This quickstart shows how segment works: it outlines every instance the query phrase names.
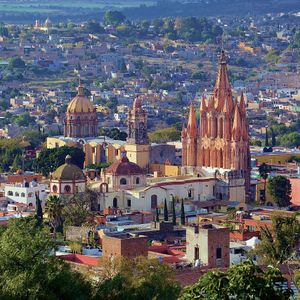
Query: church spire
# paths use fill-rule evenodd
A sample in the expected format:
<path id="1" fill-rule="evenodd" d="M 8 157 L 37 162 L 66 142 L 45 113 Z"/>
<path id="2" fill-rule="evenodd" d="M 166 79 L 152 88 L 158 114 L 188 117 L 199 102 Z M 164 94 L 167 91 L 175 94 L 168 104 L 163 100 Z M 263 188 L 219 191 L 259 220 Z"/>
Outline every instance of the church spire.
<path id="1" fill-rule="evenodd" d="M 246 107 L 244 98 L 244 94 L 242 92 L 240 99 L 240 111 L 242 114 L 246 113 Z"/>
<path id="2" fill-rule="evenodd" d="M 232 135 L 233 140 L 237 141 L 240 140 L 241 134 L 241 128 L 242 124 L 241 120 L 240 111 L 238 106 L 236 103 L 235 107 L 234 118 L 233 120 Z"/>
<path id="3" fill-rule="evenodd" d="M 222 50 L 219 61 L 219 66 L 217 78 L 214 90 L 214 96 L 217 102 L 217 108 L 220 112 L 223 109 L 225 100 L 226 101 L 228 101 L 228 106 L 230 110 L 230 113 L 233 109 L 233 101 L 232 96 L 231 87 L 228 76 L 227 65 L 227 59 L 224 50 Z"/>
<path id="4" fill-rule="evenodd" d="M 188 135 L 192 136 L 196 136 L 197 132 L 196 117 L 195 111 L 193 103 L 190 104 L 189 115 L 187 127 L 187 131 Z"/>
<path id="5" fill-rule="evenodd" d="M 207 110 L 206 101 L 204 96 L 203 94 L 201 101 L 200 108 L 200 112 L 206 112 Z"/>

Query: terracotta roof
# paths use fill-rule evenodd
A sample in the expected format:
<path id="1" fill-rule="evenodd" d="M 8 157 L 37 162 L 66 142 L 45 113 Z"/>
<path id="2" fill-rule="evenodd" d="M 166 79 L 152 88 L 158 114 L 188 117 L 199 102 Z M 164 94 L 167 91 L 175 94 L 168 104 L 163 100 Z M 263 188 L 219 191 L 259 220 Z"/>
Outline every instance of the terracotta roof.
<path id="1" fill-rule="evenodd" d="M 118 176 L 121 175 L 127 176 L 128 175 L 140 175 L 144 173 L 142 169 L 136 164 L 132 162 L 131 163 L 125 154 L 120 160 L 114 163 L 106 169 L 106 173 L 109 174 L 113 174 Z"/>

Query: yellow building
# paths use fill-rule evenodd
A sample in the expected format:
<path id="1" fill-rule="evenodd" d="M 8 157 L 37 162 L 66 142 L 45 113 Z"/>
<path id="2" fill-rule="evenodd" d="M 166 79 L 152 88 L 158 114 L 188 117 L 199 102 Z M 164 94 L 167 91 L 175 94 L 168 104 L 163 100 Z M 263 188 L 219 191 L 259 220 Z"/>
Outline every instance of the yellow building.
<path id="1" fill-rule="evenodd" d="M 125 144 L 124 146 L 127 153 L 127 156 L 131 162 L 133 162 L 139 165 L 141 168 L 146 169 L 149 167 L 150 155 L 150 145 L 144 144 L 146 145 L 132 144 Z"/>
<path id="2" fill-rule="evenodd" d="M 251 153 L 251 158 L 256 160 L 258 164 L 266 163 L 269 164 L 285 164 L 291 161 L 292 161 L 293 158 L 299 158 L 300 160 L 300 152 L 293 153 L 289 152 L 272 152 L 268 153 Z"/>

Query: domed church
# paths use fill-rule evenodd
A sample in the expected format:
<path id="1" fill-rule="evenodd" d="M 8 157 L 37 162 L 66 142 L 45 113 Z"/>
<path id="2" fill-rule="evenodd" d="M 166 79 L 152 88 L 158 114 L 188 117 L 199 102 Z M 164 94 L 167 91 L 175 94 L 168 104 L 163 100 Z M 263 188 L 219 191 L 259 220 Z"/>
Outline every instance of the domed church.
<path id="1" fill-rule="evenodd" d="M 71 163 L 72 158 L 68 154 L 65 159 L 65 163 L 56 169 L 50 176 L 50 194 L 59 196 L 66 195 L 64 196 L 73 195 L 85 191 L 86 187 L 86 179 L 84 174 L 82 170 L 77 166 Z"/>
<path id="2" fill-rule="evenodd" d="M 84 95 L 84 87 L 80 84 L 78 87 L 78 92 L 76 96 L 71 101 L 68 106 L 65 117 L 64 124 L 64 136 L 67 137 L 77 137 L 75 138 L 92 137 L 97 136 L 98 130 L 98 121 L 96 111 L 89 99 Z"/>

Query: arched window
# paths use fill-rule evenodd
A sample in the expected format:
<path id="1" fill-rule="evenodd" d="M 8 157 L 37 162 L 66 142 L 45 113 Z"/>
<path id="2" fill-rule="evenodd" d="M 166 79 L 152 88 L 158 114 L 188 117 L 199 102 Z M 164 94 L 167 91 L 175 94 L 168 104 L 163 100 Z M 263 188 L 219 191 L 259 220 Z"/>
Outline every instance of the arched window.
<path id="1" fill-rule="evenodd" d="M 33 193 L 31 191 L 29 194 L 28 192 L 28 197 L 33 197 Z"/>
<path id="2" fill-rule="evenodd" d="M 25 197 L 25 193 L 23 193 L 25 192 L 21 193 L 21 197 Z"/>
<path id="3" fill-rule="evenodd" d="M 118 202 L 117 198 L 113 198 L 113 208 L 117 208 L 118 206 Z"/>
<path id="4" fill-rule="evenodd" d="M 127 182 L 126 178 L 121 178 L 120 181 L 120 185 L 126 185 L 127 183 Z"/>
<path id="5" fill-rule="evenodd" d="M 151 209 L 156 209 L 157 207 L 157 195 L 152 195 L 151 198 Z"/>
<path id="6" fill-rule="evenodd" d="M 13 192 L 12 191 L 8 191 L 8 195 L 11 196 L 13 196 Z"/>
<path id="7" fill-rule="evenodd" d="M 15 196 L 19 197 L 19 193 L 17 192 L 15 192 Z"/>
<path id="8" fill-rule="evenodd" d="M 57 193 L 58 189 L 56 185 L 53 185 L 52 187 L 52 191 L 53 193 Z"/>
<path id="9" fill-rule="evenodd" d="M 140 178 L 138 176 L 136 179 L 136 184 L 140 184 Z"/>
<path id="10" fill-rule="evenodd" d="M 70 193 L 71 191 L 71 187 L 68 185 L 67 184 L 64 188 L 64 190 L 66 193 Z"/>

